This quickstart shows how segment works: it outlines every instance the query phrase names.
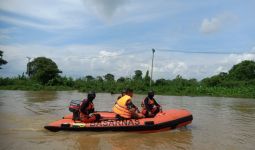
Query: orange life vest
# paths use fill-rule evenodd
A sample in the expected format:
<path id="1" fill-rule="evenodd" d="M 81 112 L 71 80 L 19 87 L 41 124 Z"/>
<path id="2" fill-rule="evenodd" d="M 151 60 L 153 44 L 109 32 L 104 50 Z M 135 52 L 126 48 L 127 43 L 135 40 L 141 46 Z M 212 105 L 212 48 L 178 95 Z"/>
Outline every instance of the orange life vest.
<path id="1" fill-rule="evenodd" d="M 85 115 L 89 115 L 89 114 L 94 112 L 94 106 L 93 102 L 91 102 L 88 100 L 84 100 L 80 105 L 81 107 L 83 103 L 88 103 L 87 107 L 86 108 L 82 108 L 85 110 L 81 110 L 79 111 Z"/>
<path id="2" fill-rule="evenodd" d="M 117 101 L 113 108 L 113 112 L 119 115 L 124 118 L 131 118 L 131 113 L 127 107 L 126 105 L 129 100 L 131 100 L 131 97 L 127 95 L 124 95 L 124 96 L 117 100 Z"/>
<path id="3" fill-rule="evenodd" d="M 142 114 L 146 116 L 147 117 L 153 117 L 159 112 L 160 108 L 156 105 L 155 106 L 155 101 L 156 100 L 152 99 L 149 98 L 148 97 L 144 99 L 141 104 L 142 110 Z M 145 105 L 145 100 L 148 98 L 148 103 L 149 108 L 152 108 L 149 110 L 147 109 Z M 149 115 L 149 111 L 151 114 L 152 115 Z"/>
<path id="4" fill-rule="evenodd" d="M 93 111 L 94 109 L 94 105 L 91 101 L 86 109 L 90 111 Z"/>
<path id="5" fill-rule="evenodd" d="M 152 108 L 155 104 L 154 100 L 153 99 L 149 99 L 148 102 L 148 104 L 152 106 Z M 144 102 L 146 98 L 142 101 L 141 106 L 143 109 L 146 109 L 145 104 Z"/>

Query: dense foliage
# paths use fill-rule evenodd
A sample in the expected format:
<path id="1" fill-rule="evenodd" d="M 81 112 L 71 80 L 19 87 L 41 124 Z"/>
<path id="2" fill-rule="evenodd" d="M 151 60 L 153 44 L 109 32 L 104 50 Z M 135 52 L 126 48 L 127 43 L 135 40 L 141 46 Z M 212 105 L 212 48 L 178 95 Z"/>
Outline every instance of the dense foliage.
<path id="1" fill-rule="evenodd" d="M 233 66 L 231 70 L 230 68 L 229 75 L 229 79 L 231 80 L 246 81 L 255 79 L 255 63 L 252 61 L 251 61 L 245 60 L 247 61 L 243 61 L 243 62 Z"/>
<path id="2" fill-rule="evenodd" d="M 13 78 L 0 78 L 0 89 L 11 89 L 34 90 L 75 90 L 75 89 L 86 92 L 90 90 L 94 90 L 98 92 L 104 92 L 119 93 L 123 89 L 127 87 L 133 88 L 136 93 L 146 93 L 150 88 L 150 81 L 149 72 L 148 70 L 144 76 L 141 70 L 135 70 L 133 77 L 119 77 L 117 80 L 113 74 L 108 73 L 103 76 L 99 76 L 95 77 L 88 75 L 84 77 L 76 79 L 69 77 L 62 77 L 58 75 L 59 71 L 56 64 L 53 62 L 46 61 L 42 63 L 43 62 L 37 60 L 36 63 L 43 64 L 43 68 L 51 68 L 48 72 L 44 70 L 42 72 L 50 73 L 51 76 L 36 75 L 32 68 L 32 76 L 33 77 L 29 78 L 23 74 L 23 75 Z M 204 95 L 215 96 L 242 97 L 255 98 L 255 61 L 247 61 L 247 60 L 235 65 L 226 73 L 222 72 L 217 75 L 198 81 L 195 79 L 185 79 L 179 75 L 174 79 L 170 80 L 164 79 L 159 79 L 152 82 L 152 89 L 156 91 L 157 94 L 175 95 L 206 96 Z"/>
<path id="3" fill-rule="evenodd" d="M 28 70 L 27 74 L 33 79 L 43 84 L 46 84 L 52 80 L 53 80 L 59 77 L 59 75 L 58 74 L 62 72 L 58 69 L 58 67 L 55 62 L 48 58 L 44 57 L 38 57 L 33 60 L 33 61 L 28 63 Z"/>

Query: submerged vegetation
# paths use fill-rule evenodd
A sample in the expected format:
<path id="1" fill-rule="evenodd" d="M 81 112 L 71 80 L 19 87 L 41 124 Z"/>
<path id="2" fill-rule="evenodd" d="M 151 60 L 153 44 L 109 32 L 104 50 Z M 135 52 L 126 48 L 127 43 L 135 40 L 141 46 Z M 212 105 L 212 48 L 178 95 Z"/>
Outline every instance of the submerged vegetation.
<path id="1" fill-rule="evenodd" d="M 27 74 L 30 76 L 23 74 L 13 78 L 5 77 L 7 78 L 0 77 L 0 89 L 17 90 L 77 90 L 85 92 L 90 90 L 94 90 L 97 92 L 104 92 L 119 93 L 123 89 L 127 87 L 133 88 L 136 93 L 146 93 L 150 88 L 150 82 L 149 71 L 143 76 L 143 72 L 137 69 L 132 77 L 121 77 L 116 80 L 114 75 L 109 73 L 103 76 L 94 77 L 90 75 L 76 79 L 69 77 L 63 77 L 58 74 L 61 73 L 54 61 L 44 57 L 38 57 L 28 64 L 28 69 Z M 255 98 L 255 62 L 247 60 L 233 66 L 227 73 L 222 72 L 217 75 L 198 81 L 195 79 L 185 79 L 179 75 L 174 79 L 170 80 L 164 79 L 159 79 L 152 82 L 152 89 L 156 91 L 157 94 L 170 95 L 178 95 L 201 96 L 217 96 L 236 97 Z"/>

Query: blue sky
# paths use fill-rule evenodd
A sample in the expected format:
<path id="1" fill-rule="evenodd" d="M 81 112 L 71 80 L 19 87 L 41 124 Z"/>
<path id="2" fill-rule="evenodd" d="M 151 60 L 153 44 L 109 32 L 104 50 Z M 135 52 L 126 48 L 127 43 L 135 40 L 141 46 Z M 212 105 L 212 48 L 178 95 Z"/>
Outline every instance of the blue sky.
<path id="1" fill-rule="evenodd" d="M 218 0 L 211 1 L 207 0 L 188 1 L 180 0 L 141 0 L 139 1 L 131 0 L 25 0 L 0 0 L 0 47 L 4 52 L 4 57 L 9 63 L 0 70 L 0 75 L 5 76 L 16 76 L 25 71 L 27 61 L 25 56 L 34 57 L 43 56 L 51 58 L 58 64 L 59 68 L 63 71 L 63 75 L 78 77 L 90 74 L 95 76 L 113 72 L 117 77 L 124 76 L 129 76 L 133 74 L 134 70 L 139 69 L 144 72 L 150 68 L 151 58 L 151 49 L 156 48 L 154 75 L 155 79 L 162 78 L 172 79 L 179 74 L 187 78 L 195 78 L 199 79 L 216 74 L 222 71 L 226 71 L 233 65 L 245 59 L 255 60 L 255 55 L 250 53 L 255 51 L 255 32 L 254 28 L 255 24 L 254 16 L 255 12 L 255 1 L 251 0 L 244 1 L 238 0 L 226 0 L 222 1 Z M 160 51 L 160 49 L 172 49 L 190 51 L 200 51 L 233 52 L 233 54 L 224 55 L 192 54 L 173 53 Z M 240 52 L 243 54 L 234 54 L 234 52 Z"/>

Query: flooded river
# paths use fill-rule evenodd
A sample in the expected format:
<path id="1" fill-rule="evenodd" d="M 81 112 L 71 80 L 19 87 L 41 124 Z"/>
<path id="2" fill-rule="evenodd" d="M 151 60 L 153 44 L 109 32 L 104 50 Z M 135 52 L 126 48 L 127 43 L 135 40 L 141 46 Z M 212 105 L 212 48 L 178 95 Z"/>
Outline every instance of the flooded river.
<path id="1" fill-rule="evenodd" d="M 168 96 L 161 96 L 157 95 L 156 98 L 163 107 L 163 109 L 180 108 L 184 108 L 190 110 L 193 114 L 194 119 L 191 125 L 185 128 L 162 132 L 147 134 L 136 133 L 116 132 L 49 132 L 42 127 L 48 123 L 59 119 L 69 113 L 68 108 L 70 99 L 81 99 L 85 97 L 85 93 L 81 93 L 73 91 L 53 92 L 10 91 L 0 91 L 0 149 L 14 149 L 23 150 L 34 149 L 38 150 L 51 149 L 71 150 L 76 149 L 92 150 L 97 149 L 109 150 L 158 149 L 162 150 L 167 149 L 189 149 L 204 150 L 232 149 L 230 150 L 247 149 L 254 150 L 255 146 L 255 99 L 228 98 L 210 97 L 190 97 Z M 96 110 L 105 110 L 110 111 L 114 103 L 114 101 L 118 95 L 114 95 L 99 93 L 94 102 Z M 145 95 L 134 95 L 134 103 L 139 106 L 141 101 Z"/>

